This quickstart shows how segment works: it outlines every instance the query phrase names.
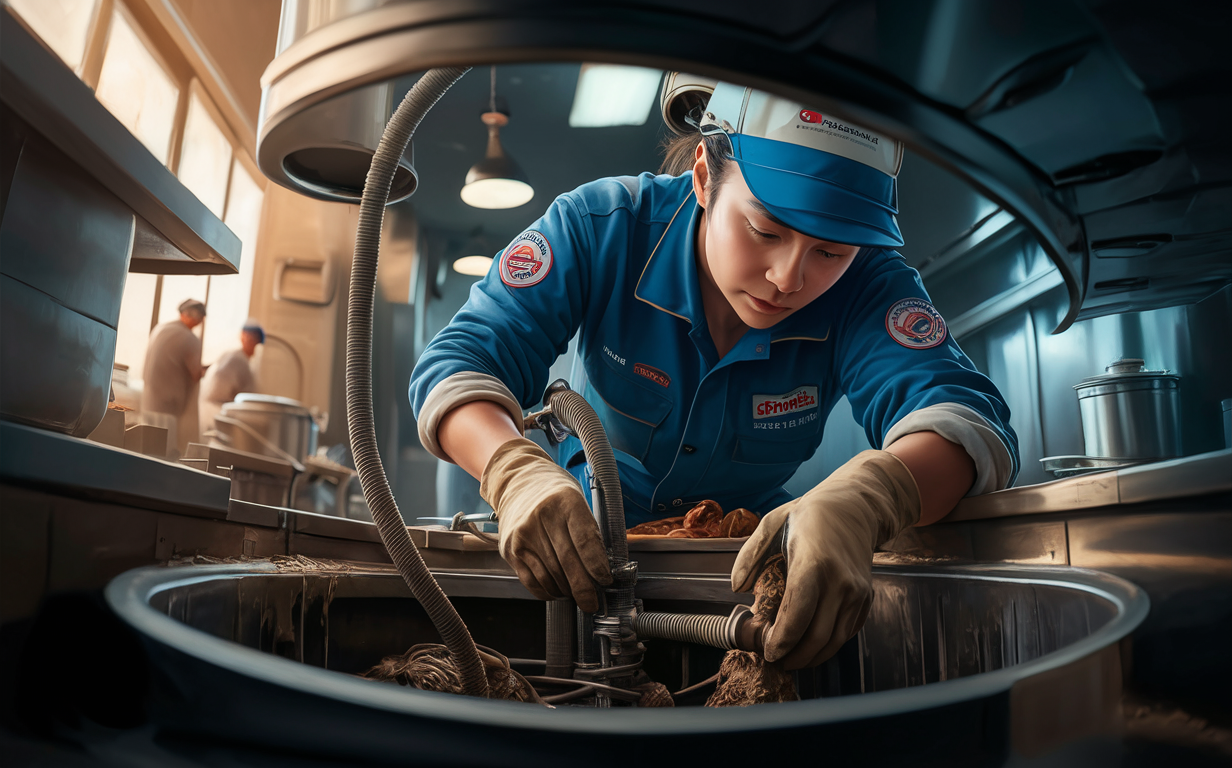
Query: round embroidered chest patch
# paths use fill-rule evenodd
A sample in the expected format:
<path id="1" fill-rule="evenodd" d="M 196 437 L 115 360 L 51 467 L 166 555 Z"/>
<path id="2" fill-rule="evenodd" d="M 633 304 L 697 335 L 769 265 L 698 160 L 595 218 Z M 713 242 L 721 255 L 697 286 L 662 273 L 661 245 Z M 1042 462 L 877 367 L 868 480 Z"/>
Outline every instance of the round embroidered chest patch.
<path id="1" fill-rule="evenodd" d="M 913 349 L 926 349 L 938 346 L 946 339 L 947 329 L 944 320 L 930 303 L 922 299 L 912 298 L 900 300 L 891 306 L 885 320 L 886 330 L 896 342 L 905 347 Z"/>
<path id="2" fill-rule="evenodd" d="M 552 251 L 548 240 L 539 231 L 529 230 L 524 232 L 507 247 L 500 257 L 499 268 L 500 277 L 505 284 L 514 288 L 529 287 L 541 282 L 547 275 L 552 265 Z"/>

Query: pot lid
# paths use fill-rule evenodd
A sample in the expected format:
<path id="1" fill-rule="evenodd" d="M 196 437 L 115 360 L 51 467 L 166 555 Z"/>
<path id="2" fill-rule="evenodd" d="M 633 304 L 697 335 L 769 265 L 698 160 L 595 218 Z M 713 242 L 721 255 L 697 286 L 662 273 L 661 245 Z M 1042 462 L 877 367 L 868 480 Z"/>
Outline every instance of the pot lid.
<path id="1" fill-rule="evenodd" d="M 256 393 L 240 393 L 234 398 L 234 402 L 241 403 L 247 402 L 271 405 L 278 405 L 304 409 L 306 407 L 300 402 L 293 399 L 279 396 Z"/>
<path id="2" fill-rule="evenodd" d="M 1106 366 L 1104 374 L 1084 378 L 1079 384 L 1073 385 L 1075 389 L 1131 379 L 1157 378 L 1178 380 L 1179 376 L 1166 370 L 1151 371 L 1145 369 L 1145 360 L 1138 358 L 1121 358 Z"/>

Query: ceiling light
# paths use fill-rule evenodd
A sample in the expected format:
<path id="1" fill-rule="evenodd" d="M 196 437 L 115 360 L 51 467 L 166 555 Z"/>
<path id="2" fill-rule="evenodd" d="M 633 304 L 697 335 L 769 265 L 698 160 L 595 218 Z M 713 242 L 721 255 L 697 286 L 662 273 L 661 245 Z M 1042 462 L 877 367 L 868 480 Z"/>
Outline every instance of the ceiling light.
<path id="1" fill-rule="evenodd" d="M 525 174 L 514 160 L 505 153 L 499 139 L 499 129 L 508 123 L 509 116 L 497 111 L 495 104 L 495 67 L 492 67 L 489 111 L 480 116 L 482 121 L 488 128 L 488 143 L 485 158 L 470 168 L 460 194 L 462 201 L 473 207 L 488 209 L 501 209 L 517 207 L 527 203 L 534 197 L 534 191 Z"/>
<path id="2" fill-rule="evenodd" d="M 493 260 L 492 256 L 472 255 L 459 258 L 453 262 L 453 268 L 455 272 L 465 275 L 472 276 L 485 276 L 487 273 Z"/>
<path id="3" fill-rule="evenodd" d="M 657 98 L 662 71 L 640 67 L 600 64 L 583 64 L 580 70 L 569 122 L 570 127 L 602 127 L 622 125 L 644 125 Z"/>

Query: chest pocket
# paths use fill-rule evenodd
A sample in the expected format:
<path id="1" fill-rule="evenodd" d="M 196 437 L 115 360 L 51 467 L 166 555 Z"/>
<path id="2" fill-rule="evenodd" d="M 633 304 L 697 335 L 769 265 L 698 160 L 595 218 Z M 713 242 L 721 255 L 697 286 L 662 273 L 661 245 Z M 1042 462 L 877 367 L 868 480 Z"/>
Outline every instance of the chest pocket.
<path id="1" fill-rule="evenodd" d="M 737 463 L 759 465 L 772 465 L 799 464 L 809 459 L 815 451 L 817 445 L 816 430 L 807 437 L 779 440 L 760 438 L 754 438 L 738 435 L 733 454 L 733 461 Z"/>
<path id="2" fill-rule="evenodd" d="M 672 409 L 672 401 L 665 395 L 650 391 L 645 386 L 622 375 L 601 362 L 596 366 L 591 366 L 587 397 L 601 419 L 613 448 L 643 462 L 649 449 L 652 436 Z"/>
<path id="3" fill-rule="evenodd" d="M 771 404 L 783 402 L 790 408 L 795 405 L 795 397 L 812 398 L 811 408 L 806 401 L 804 409 L 787 411 L 782 416 L 770 415 L 760 419 L 755 417 L 738 426 L 732 460 L 738 463 L 756 465 L 779 465 L 798 464 L 810 459 L 820 442 L 823 423 L 823 409 L 820 405 L 817 386 L 802 386 L 787 390 L 786 394 L 777 397 L 759 396 Z M 756 411 L 758 397 L 749 397 L 744 408 Z"/>

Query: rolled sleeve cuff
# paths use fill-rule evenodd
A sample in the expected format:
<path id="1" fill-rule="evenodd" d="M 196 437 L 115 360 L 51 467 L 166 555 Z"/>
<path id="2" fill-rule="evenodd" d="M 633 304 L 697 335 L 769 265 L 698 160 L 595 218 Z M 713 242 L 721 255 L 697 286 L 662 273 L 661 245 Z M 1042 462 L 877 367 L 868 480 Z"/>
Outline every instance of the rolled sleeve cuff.
<path id="1" fill-rule="evenodd" d="M 453 463 L 452 459 L 442 450 L 437 438 L 437 433 L 441 420 L 452 410 L 466 403 L 484 400 L 494 402 L 503 407 L 509 412 L 518 430 L 522 431 L 523 414 L 519 404 L 505 384 L 493 376 L 474 372 L 460 372 L 449 376 L 436 385 L 427 396 L 419 413 L 418 424 L 419 438 L 424 447 L 437 458 Z"/>
<path id="2" fill-rule="evenodd" d="M 895 424 L 886 435 L 883 446 L 887 446 L 905 435 L 918 432 L 931 431 L 952 442 L 961 445 L 972 459 L 976 469 L 976 478 L 967 496 L 975 496 L 1006 488 L 1014 477 L 1014 463 L 1010 451 L 997 432 L 983 416 L 970 407 L 954 403 L 945 403 L 929 406 L 913 412 Z"/>

